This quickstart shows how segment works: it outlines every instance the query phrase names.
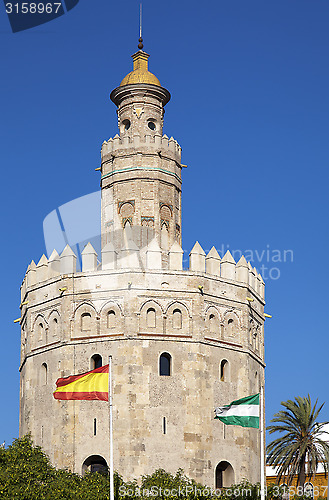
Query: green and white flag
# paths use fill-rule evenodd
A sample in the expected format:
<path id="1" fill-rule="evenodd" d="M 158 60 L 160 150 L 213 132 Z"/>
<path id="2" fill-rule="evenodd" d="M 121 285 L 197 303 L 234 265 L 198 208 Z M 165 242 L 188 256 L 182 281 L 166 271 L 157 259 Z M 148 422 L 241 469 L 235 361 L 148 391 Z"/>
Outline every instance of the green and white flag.
<path id="1" fill-rule="evenodd" d="M 246 397 L 232 402 L 228 405 L 216 408 L 215 411 L 216 416 L 214 418 L 219 420 L 228 425 L 237 425 L 245 427 L 259 428 L 260 412 L 260 400 L 259 393 L 255 395 Z"/>

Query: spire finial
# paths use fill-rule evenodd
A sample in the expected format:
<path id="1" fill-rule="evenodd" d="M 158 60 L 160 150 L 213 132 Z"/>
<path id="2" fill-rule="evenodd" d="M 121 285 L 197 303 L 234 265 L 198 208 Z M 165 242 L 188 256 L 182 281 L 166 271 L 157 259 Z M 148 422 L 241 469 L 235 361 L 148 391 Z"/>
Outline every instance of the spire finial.
<path id="1" fill-rule="evenodd" d="M 142 29 L 142 3 L 140 3 L 140 34 L 138 47 L 141 51 L 143 49 L 144 45 L 143 46 Z"/>

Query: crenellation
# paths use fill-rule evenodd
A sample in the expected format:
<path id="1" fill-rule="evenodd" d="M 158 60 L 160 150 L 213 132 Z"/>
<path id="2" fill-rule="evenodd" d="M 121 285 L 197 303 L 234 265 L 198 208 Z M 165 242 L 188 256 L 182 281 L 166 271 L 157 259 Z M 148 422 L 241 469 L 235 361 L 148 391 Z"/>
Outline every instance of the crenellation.
<path id="1" fill-rule="evenodd" d="M 140 258 L 139 249 L 135 242 L 131 239 L 129 239 L 124 241 L 123 245 L 119 253 L 118 268 L 125 269 L 135 269 L 141 267 L 141 263 Z"/>
<path id="2" fill-rule="evenodd" d="M 258 273 L 256 268 L 254 266 L 253 270 L 253 273 L 255 277 L 254 280 L 255 286 L 255 290 L 260 296 L 260 281 Z"/>
<path id="3" fill-rule="evenodd" d="M 97 253 L 90 242 L 86 244 L 82 254 L 82 272 L 99 272 L 107 270 L 134 269 L 165 270 L 204 273 L 216 279 L 230 280 L 248 286 L 262 298 L 264 298 L 265 284 L 262 277 L 252 265 L 247 262 L 244 256 L 236 263 L 228 250 L 222 260 L 214 246 L 206 255 L 200 244 L 196 242 L 189 255 L 189 268 L 184 271 L 182 266 L 183 251 L 179 243 L 175 242 L 167 253 L 159 245 L 155 237 L 144 248 L 140 248 L 134 239 L 138 233 L 129 230 L 127 234 L 123 232 L 122 245 L 118 250 L 111 241 L 102 248 L 102 258 L 99 262 Z M 78 274 L 76 268 L 76 257 L 72 249 L 67 244 L 60 257 L 55 249 L 48 260 L 44 254 L 37 265 L 32 261 L 28 268 L 22 284 L 22 297 L 24 297 L 26 290 L 32 286 L 57 276 L 68 274 Z M 163 260 L 164 253 L 168 258 Z"/>
<path id="4" fill-rule="evenodd" d="M 23 302 L 26 294 L 27 288 L 27 273 L 29 268 L 28 268 L 25 275 L 21 285 L 20 292 L 21 299 L 21 303 Z"/>
<path id="5" fill-rule="evenodd" d="M 198 271 L 202 273 L 205 273 L 206 263 L 206 255 L 204 251 L 198 241 L 197 241 L 193 247 L 189 255 L 190 259 L 190 262 L 189 269 L 193 271 Z"/>
<path id="6" fill-rule="evenodd" d="M 160 247 L 156 240 L 157 239 L 153 239 L 149 245 L 147 247 L 146 253 L 146 257 L 147 269 L 162 269 L 162 252 Z"/>
<path id="7" fill-rule="evenodd" d="M 241 257 L 236 265 L 236 273 L 235 271 L 236 280 L 247 284 L 249 283 L 249 271 L 248 264 L 244 256 L 241 256 Z"/>
<path id="8" fill-rule="evenodd" d="M 177 143 L 173 137 L 171 136 L 168 143 L 169 150 L 175 153 L 177 152 L 177 149 L 176 145 Z"/>
<path id="9" fill-rule="evenodd" d="M 182 270 L 183 266 L 182 262 L 183 260 L 183 253 L 184 253 L 180 245 L 175 241 L 170 249 L 169 254 L 169 269 L 172 270 Z"/>
<path id="10" fill-rule="evenodd" d="M 101 150 L 102 162 L 108 161 L 114 152 L 117 154 L 121 151 L 123 152 L 129 150 L 133 151 L 137 148 L 142 148 L 141 152 L 146 154 L 152 152 L 152 153 L 161 151 L 161 155 L 167 155 L 179 164 L 181 161 L 181 148 L 177 142 L 172 136 L 169 140 L 167 135 L 162 136 L 159 134 L 153 134 L 155 135 L 147 134 L 143 135 L 135 134 L 131 137 L 127 136 L 120 137 L 117 133 L 112 140 L 112 137 L 108 141 L 104 141 Z"/>
<path id="11" fill-rule="evenodd" d="M 84 247 L 84 248 L 81 254 L 82 260 L 82 270 L 83 272 L 88 271 L 93 271 L 97 270 L 97 253 L 93 247 L 90 242 Z"/>
<path id="12" fill-rule="evenodd" d="M 206 272 L 207 274 L 211 274 L 216 276 L 220 276 L 220 265 L 221 259 L 215 247 L 213 246 L 206 256 Z"/>
<path id="13" fill-rule="evenodd" d="M 165 133 L 162 137 L 162 147 L 165 149 L 169 149 L 169 139 L 167 135 Z"/>
<path id="14" fill-rule="evenodd" d="M 260 273 L 258 275 L 260 283 L 259 287 L 260 291 L 260 295 L 264 300 L 265 298 L 265 283 L 263 279 L 263 278 Z"/>
<path id="15" fill-rule="evenodd" d="M 236 263 L 234 259 L 229 250 L 227 250 L 221 261 L 221 277 L 227 278 L 233 280 L 235 280 L 235 269 Z"/>
<path id="16" fill-rule="evenodd" d="M 32 260 L 27 270 L 26 277 L 26 286 L 29 287 L 35 284 L 36 282 L 36 265 L 34 261 L 35 260 Z"/>
<path id="17" fill-rule="evenodd" d="M 54 249 L 50 256 L 48 260 L 48 274 L 50 278 L 54 276 L 60 275 L 61 270 L 60 267 L 60 257 L 57 251 Z"/>
<path id="18" fill-rule="evenodd" d="M 155 148 L 158 148 L 162 146 L 162 138 L 161 134 L 156 133 L 154 136 L 154 142 Z"/>
<path id="19" fill-rule="evenodd" d="M 133 139 L 133 146 L 134 148 L 138 148 L 140 146 L 141 142 L 141 136 L 138 134 L 134 134 Z"/>
<path id="20" fill-rule="evenodd" d="M 36 283 L 39 283 L 47 280 L 48 278 L 48 260 L 44 253 L 38 263 L 36 269 Z"/>
<path id="21" fill-rule="evenodd" d="M 68 244 L 67 244 L 62 253 L 60 256 L 60 264 L 61 274 L 72 274 L 76 272 L 76 264 L 77 258 L 73 251 Z"/>

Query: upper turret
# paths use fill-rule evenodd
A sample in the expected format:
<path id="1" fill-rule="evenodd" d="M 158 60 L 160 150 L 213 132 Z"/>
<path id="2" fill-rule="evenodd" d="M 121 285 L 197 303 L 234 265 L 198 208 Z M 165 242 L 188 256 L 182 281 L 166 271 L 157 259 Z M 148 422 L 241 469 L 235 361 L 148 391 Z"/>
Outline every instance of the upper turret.
<path id="1" fill-rule="evenodd" d="M 121 137 L 132 136 L 137 134 L 142 138 L 146 135 L 162 134 L 163 126 L 164 107 L 170 99 L 170 93 L 166 89 L 162 87 L 157 77 L 148 70 L 148 61 L 149 55 L 141 49 L 132 55 L 133 61 L 133 71 L 128 74 L 122 81 L 119 87 L 113 90 L 110 95 L 111 100 L 115 103 L 118 108 L 118 114 L 120 134 Z M 139 47 L 144 47 L 140 41 Z"/>
<path id="2" fill-rule="evenodd" d="M 111 93 L 110 98 L 117 107 L 119 133 L 103 143 L 101 152 L 102 164 L 101 168 L 102 208 L 102 248 L 110 242 L 114 243 L 116 249 L 123 244 L 120 234 L 127 225 L 133 229 L 133 238 L 138 247 L 144 246 L 143 237 L 138 228 L 145 228 L 154 235 L 160 248 L 166 253 L 175 241 L 181 244 L 181 149 L 175 138 L 163 135 L 164 107 L 170 100 L 170 92 L 162 87 L 158 79 L 148 69 L 148 54 L 142 50 L 143 46 L 140 38 L 139 49 L 133 56 L 133 69 Z M 150 242 L 150 234 L 145 239 Z"/>

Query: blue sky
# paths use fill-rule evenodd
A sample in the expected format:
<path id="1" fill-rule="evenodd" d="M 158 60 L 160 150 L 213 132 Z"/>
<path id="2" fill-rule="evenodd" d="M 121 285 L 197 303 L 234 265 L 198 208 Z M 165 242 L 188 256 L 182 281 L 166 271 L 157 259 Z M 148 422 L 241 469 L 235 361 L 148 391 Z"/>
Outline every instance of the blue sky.
<path id="1" fill-rule="evenodd" d="M 329 109 L 328 28 L 329 5 L 326 0 L 221 0 L 202 2 L 144 0 L 144 48 L 150 55 L 150 68 L 172 95 L 165 117 L 165 133 L 176 138 L 183 148 L 183 162 L 189 166 L 183 172 L 183 246 L 188 252 L 197 239 L 207 251 L 214 245 L 219 249 L 253 250 L 256 267 L 266 266 L 274 279 L 266 279 L 266 309 L 274 318 L 266 321 L 266 403 L 267 421 L 279 410 L 281 401 L 308 394 L 322 402 L 328 399 L 328 328 L 327 323 L 329 270 L 326 253 L 328 246 L 328 113 Z M 3 229 L 1 251 L 2 272 L 1 303 L 2 359 L 0 370 L 3 383 L 0 441 L 9 442 L 18 435 L 19 326 L 12 321 L 19 316 L 19 288 L 27 266 L 32 259 L 38 261 L 45 249 L 42 224 L 47 214 L 62 204 L 98 189 L 100 175 L 93 170 L 99 166 L 101 143 L 118 132 L 115 108 L 107 96 L 131 69 L 131 54 L 137 49 L 139 5 L 137 1 L 81 0 L 77 6 L 61 18 L 29 31 L 12 34 L 4 8 L 0 6 L 1 70 L 0 91 L 1 221 Z M 267 251 L 278 250 L 276 258 L 289 249 L 287 262 L 267 262 Z M 322 420 L 329 420 L 329 400 L 322 412 Z"/>

